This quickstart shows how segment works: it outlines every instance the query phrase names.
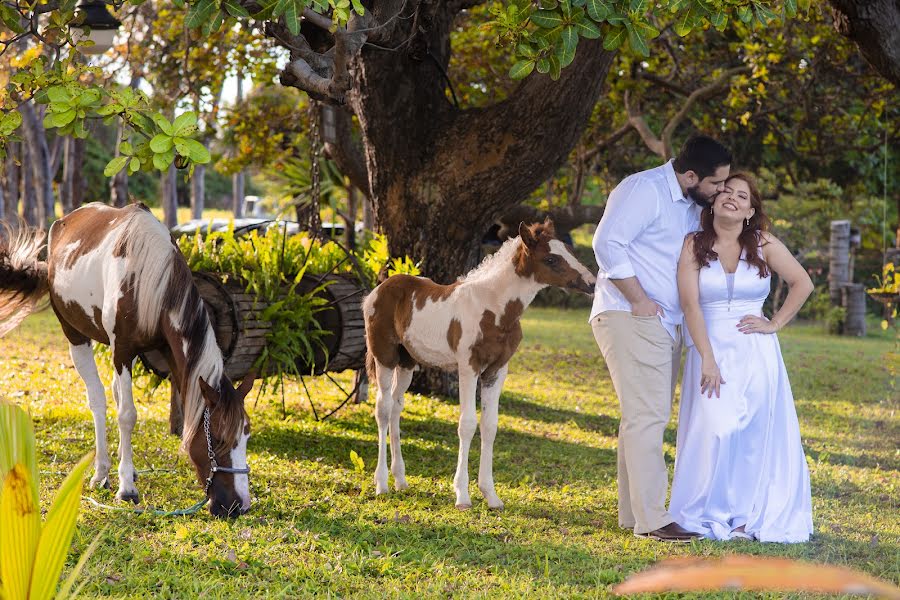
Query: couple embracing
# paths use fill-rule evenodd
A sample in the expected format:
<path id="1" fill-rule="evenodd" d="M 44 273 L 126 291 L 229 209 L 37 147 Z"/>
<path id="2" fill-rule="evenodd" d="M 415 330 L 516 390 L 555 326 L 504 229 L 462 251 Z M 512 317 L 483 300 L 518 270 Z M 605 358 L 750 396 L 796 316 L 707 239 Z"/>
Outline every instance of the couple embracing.
<path id="1" fill-rule="evenodd" d="M 768 220 L 752 176 L 731 172 L 731 153 L 712 138 L 697 135 L 687 141 L 676 158 L 663 165 L 625 178 L 611 193 L 593 240 L 599 271 L 590 324 L 607 365 L 622 409 L 618 441 L 618 523 L 641 537 L 682 543 L 696 537 L 724 540 L 740 538 L 777 542 L 806 542 L 812 532 L 810 482 L 791 390 L 775 333 L 794 317 L 814 287 L 806 272 L 780 241 L 767 231 Z M 666 505 L 668 474 L 663 453 L 663 435 L 669 419 L 683 344 L 688 348 L 682 381 L 674 479 L 668 511 Z M 761 309 L 769 292 L 772 271 L 789 285 L 789 294 L 778 312 L 767 320 Z"/>

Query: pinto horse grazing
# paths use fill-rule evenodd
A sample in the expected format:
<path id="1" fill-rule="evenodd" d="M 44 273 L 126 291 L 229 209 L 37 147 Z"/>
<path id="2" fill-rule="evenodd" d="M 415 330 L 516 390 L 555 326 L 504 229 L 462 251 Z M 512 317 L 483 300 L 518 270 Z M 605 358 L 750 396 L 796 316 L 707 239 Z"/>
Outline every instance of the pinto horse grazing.
<path id="1" fill-rule="evenodd" d="M 404 394 L 409 386 L 416 363 L 458 372 L 460 409 L 458 462 L 454 482 L 457 509 L 470 509 L 468 454 L 476 426 L 476 384 L 481 381 L 481 451 L 478 485 L 490 508 L 499 509 L 504 505 L 495 492 L 492 471 L 492 450 L 497 428 L 499 396 L 508 370 L 508 363 L 523 338 L 519 318 L 540 289 L 551 285 L 593 294 L 595 278 L 575 257 L 567 246 L 556 238 L 552 221 L 528 227 L 521 223 L 518 237 L 507 241 L 499 250 L 466 276 L 451 285 L 439 285 L 426 278 L 395 274 L 375 288 L 365 299 L 363 308 L 368 349 L 367 364 L 371 381 L 377 385 L 376 410 L 379 438 L 378 464 L 375 473 L 376 494 L 388 492 L 388 472 L 385 444 L 390 431 L 391 469 L 397 490 L 406 489 L 405 469 L 400 446 L 400 421 Z"/>
<path id="2" fill-rule="evenodd" d="M 131 439 L 137 416 L 132 394 L 132 367 L 138 354 L 156 348 L 166 355 L 174 383 L 182 398 L 185 421 L 181 446 L 194 464 L 201 485 L 210 501 L 209 510 L 216 517 L 244 513 L 250 505 L 246 449 L 250 424 L 242 401 L 253 385 L 254 375 L 248 376 L 236 391 L 223 369 L 223 359 L 205 308 L 187 265 L 166 228 L 141 204 L 119 209 L 96 203 L 84 206 L 55 222 L 49 231 L 49 248 L 46 263 L 37 257 L 42 250 L 42 232 L 26 229 L 15 232 L 7 226 L 7 239 L 0 241 L 0 337 L 17 326 L 46 294 L 68 340 L 74 365 L 87 387 L 87 401 L 93 414 L 96 442 L 95 472 L 90 485 L 108 486 L 109 461 L 106 431 L 106 399 L 92 351 L 92 341 L 110 345 L 114 367 L 112 394 L 117 404 L 119 433 L 118 499 L 138 502 Z"/>

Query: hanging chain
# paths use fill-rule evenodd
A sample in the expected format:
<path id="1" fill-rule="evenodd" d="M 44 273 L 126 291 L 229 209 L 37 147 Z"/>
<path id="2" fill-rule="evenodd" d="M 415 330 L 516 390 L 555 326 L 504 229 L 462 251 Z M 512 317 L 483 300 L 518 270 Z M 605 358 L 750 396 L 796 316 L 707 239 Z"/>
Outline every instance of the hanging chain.
<path id="1" fill-rule="evenodd" d="M 321 226 L 319 206 L 320 198 L 320 158 L 322 151 L 322 146 L 319 121 L 320 115 L 319 103 L 310 98 L 309 109 L 310 137 L 311 183 L 308 223 L 308 230 L 313 237 L 319 237 Z"/>

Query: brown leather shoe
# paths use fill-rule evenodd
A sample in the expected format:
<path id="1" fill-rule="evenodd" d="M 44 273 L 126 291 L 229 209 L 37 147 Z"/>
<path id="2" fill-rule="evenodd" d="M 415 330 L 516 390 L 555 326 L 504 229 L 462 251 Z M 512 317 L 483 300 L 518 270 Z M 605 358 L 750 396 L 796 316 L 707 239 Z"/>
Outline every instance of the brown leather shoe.
<path id="1" fill-rule="evenodd" d="M 652 539 L 658 541 L 677 543 L 688 543 L 693 539 L 703 537 L 700 533 L 689 531 L 683 528 L 677 522 L 673 522 L 669 524 L 647 533 L 639 534 L 634 534 L 637 537 Z"/>

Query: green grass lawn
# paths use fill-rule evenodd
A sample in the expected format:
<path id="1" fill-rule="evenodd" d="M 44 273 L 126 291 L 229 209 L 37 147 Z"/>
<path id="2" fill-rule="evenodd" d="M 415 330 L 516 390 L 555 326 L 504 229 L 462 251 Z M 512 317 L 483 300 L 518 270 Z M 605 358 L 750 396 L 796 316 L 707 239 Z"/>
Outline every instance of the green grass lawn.
<path id="1" fill-rule="evenodd" d="M 500 426 L 495 446 L 495 480 L 506 510 L 489 512 L 472 481 L 473 510 L 457 512 L 452 487 L 457 448 L 455 401 L 419 396 L 408 397 L 403 429 L 409 491 L 375 498 L 372 477 L 377 452 L 372 403 L 345 408 L 328 422 L 315 422 L 300 386 L 288 384 L 283 415 L 280 395 L 247 398 L 254 429 L 249 445 L 254 505 L 249 515 L 228 522 L 214 519 L 205 511 L 189 517 L 167 518 L 105 511 L 83 503 L 68 568 L 96 535 L 103 541 L 81 577 L 88 597 L 303 597 L 307 596 L 604 597 L 615 583 L 661 559 L 675 555 L 715 556 L 734 553 L 773 555 L 851 566 L 895 583 L 900 582 L 900 418 L 894 371 L 900 363 L 892 333 L 877 329 L 865 339 L 830 338 L 814 325 L 794 325 L 780 335 L 795 393 L 812 481 L 815 537 L 809 544 L 787 546 L 742 542 L 701 542 L 681 548 L 638 539 L 617 527 L 615 468 L 618 403 L 583 312 L 532 308 L 524 315 L 525 341 L 512 363 L 501 402 Z M 6 397 L 29 408 L 37 425 L 42 505 L 48 507 L 54 490 L 79 457 L 93 448 L 93 429 L 83 390 L 52 312 L 32 316 L 0 345 L 0 380 Z M 168 509 L 193 505 L 201 493 L 186 459 L 177 453 L 178 440 L 167 434 L 168 388 L 162 387 L 150 395 L 135 391 L 139 418 L 134 438 L 137 469 L 159 469 L 142 475 L 137 483 L 144 504 Z M 337 402 L 333 387 L 316 381 L 312 388 L 317 408 L 328 408 Z M 108 421 L 114 473 L 118 432 L 111 400 Z M 87 492 L 100 501 L 115 504 L 114 489 Z M 667 458 L 674 459 L 674 419 L 665 438 Z M 351 450 L 364 458 L 365 474 L 353 469 Z M 469 475 L 476 476 L 479 441 L 475 438 Z"/>

